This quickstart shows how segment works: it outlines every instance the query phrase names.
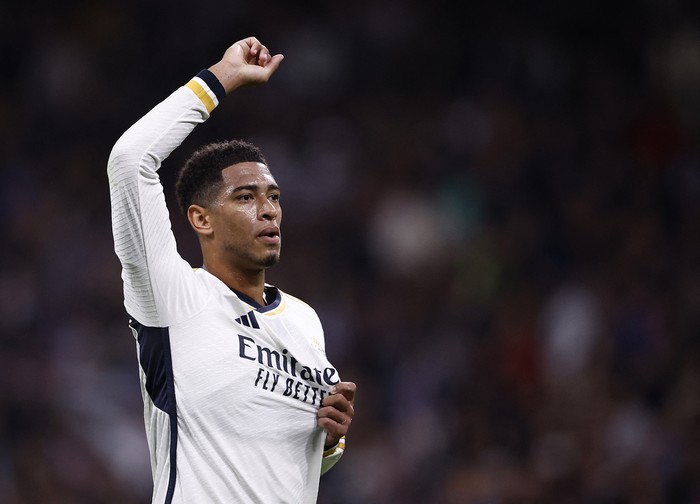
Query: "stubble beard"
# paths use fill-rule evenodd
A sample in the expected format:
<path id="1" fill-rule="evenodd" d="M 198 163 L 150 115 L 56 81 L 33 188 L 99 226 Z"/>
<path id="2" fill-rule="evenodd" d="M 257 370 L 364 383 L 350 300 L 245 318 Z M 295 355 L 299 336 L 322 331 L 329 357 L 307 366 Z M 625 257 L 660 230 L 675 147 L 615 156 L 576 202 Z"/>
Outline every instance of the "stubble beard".
<path id="1" fill-rule="evenodd" d="M 279 262 L 280 258 L 280 254 L 279 250 L 269 254 L 259 263 L 261 267 L 266 268 L 264 269 L 271 267 L 275 265 Z"/>
<path id="2" fill-rule="evenodd" d="M 276 265 L 280 259 L 280 248 L 272 251 L 266 251 L 265 255 L 262 257 L 251 252 L 251 251 L 236 247 L 229 247 L 229 251 L 233 256 L 238 258 L 240 264 L 248 265 L 253 268 L 266 269 Z"/>

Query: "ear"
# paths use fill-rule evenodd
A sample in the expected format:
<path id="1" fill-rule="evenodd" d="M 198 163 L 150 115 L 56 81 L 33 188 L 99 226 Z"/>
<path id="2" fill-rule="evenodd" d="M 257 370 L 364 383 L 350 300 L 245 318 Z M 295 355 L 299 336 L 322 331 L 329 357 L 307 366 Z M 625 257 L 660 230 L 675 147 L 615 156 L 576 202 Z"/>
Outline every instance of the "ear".
<path id="1" fill-rule="evenodd" d="M 213 232 L 211 224 L 211 217 L 207 208 L 192 203 L 187 210 L 187 216 L 190 223 L 195 232 L 201 237 L 210 236 Z"/>

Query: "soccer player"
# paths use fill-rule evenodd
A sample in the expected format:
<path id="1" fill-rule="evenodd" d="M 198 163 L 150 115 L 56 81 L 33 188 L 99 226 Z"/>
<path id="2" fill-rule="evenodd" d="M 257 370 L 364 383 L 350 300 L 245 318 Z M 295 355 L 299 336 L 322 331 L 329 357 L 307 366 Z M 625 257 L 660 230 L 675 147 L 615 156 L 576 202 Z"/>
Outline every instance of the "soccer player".
<path id="1" fill-rule="evenodd" d="M 203 256 L 203 267 L 194 269 L 178 254 L 157 169 L 199 123 L 205 121 L 225 96 L 242 86 L 266 83 L 279 66 L 284 56 L 272 54 L 254 37 L 238 41 L 226 50 L 221 60 L 172 93 L 124 133 L 113 148 L 108 163 L 115 250 L 122 265 L 125 305 L 137 346 L 146 429 L 154 482 L 152 503 L 316 503 L 320 476 L 339 460 L 345 446 L 345 436 L 354 414 L 355 384 L 341 381 L 338 372 L 326 358 L 322 325 L 312 307 L 265 282 L 265 270 L 279 261 L 281 241 L 280 191 L 259 148 L 246 142 L 233 141 L 208 145 L 197 151 L 184 166 L 176 183 L 179 202 L 199 240 Z"/>

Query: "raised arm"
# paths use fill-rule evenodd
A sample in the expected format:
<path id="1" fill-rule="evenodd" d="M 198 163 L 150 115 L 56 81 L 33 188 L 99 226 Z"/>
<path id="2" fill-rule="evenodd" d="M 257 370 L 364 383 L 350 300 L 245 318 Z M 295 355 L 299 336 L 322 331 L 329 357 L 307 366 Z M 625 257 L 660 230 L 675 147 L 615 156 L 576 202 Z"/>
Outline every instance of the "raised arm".
<path id="1" fill-rule="evenodd" d="M 122 265 L 122 275 L 126 310 L 145 326 L 164 327 L 170 325 L 179 317 L 186 317 L 205 300 L 198 299 L 190 284 L 193 280 L 191 267 L 178 255 L 161 184 L 157 172 L 163 162 L 187 137 L 197 125 L 205 121 L 226 95 L 239 87 L 267 82 L 278 67 L 283 57 L 279 55 L 273 57 L 257 39 L 251 37 L 237 42 L 228 48 L 220 61 L 200 73 L 155 107 L 125 132 L 114 146 L 108 161 L 108 172 L 112 205 L 112 218 L 115 249 Z"/>

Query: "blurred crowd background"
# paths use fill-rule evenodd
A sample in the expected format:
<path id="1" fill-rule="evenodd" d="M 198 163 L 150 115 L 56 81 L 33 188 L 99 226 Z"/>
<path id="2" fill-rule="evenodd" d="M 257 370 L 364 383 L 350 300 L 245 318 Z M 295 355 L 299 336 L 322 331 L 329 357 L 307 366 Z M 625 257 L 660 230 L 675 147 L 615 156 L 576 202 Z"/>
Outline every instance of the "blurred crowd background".
<path id="1" fill-rule="evenodd" d="M 287 58 L 268 86 L 238 91 L 171 156 L 161 172 L 181 253 L 197 267 L 200 260 L 197 242 L 176 209 L 173 190 L 175 173 L 190 152 L 204 142 L 240 136 L 261 145 L 284 192 L 284 244 L 281 264 L 270 271 L 269 281 L 314 305 L 325 325 L 328 354 L 345 379 L 358 383 L 357 411 L 344 460 L 322 479 L 319 504 L 700 503 L 700 3 L 682 0 L 465 2 L 401 0 L 224 2 L 45 1 L 0 3 L 0 201 L 3 207 L 0 288 L 0 501 L 4 504 L 144 504 L 150 501 L 151 484 L 134 343 L 123 311 L 119 263 L 113 253 L 106 163 L 112 144 L 131 123 L 242 37 L 253 35 Z"/>

